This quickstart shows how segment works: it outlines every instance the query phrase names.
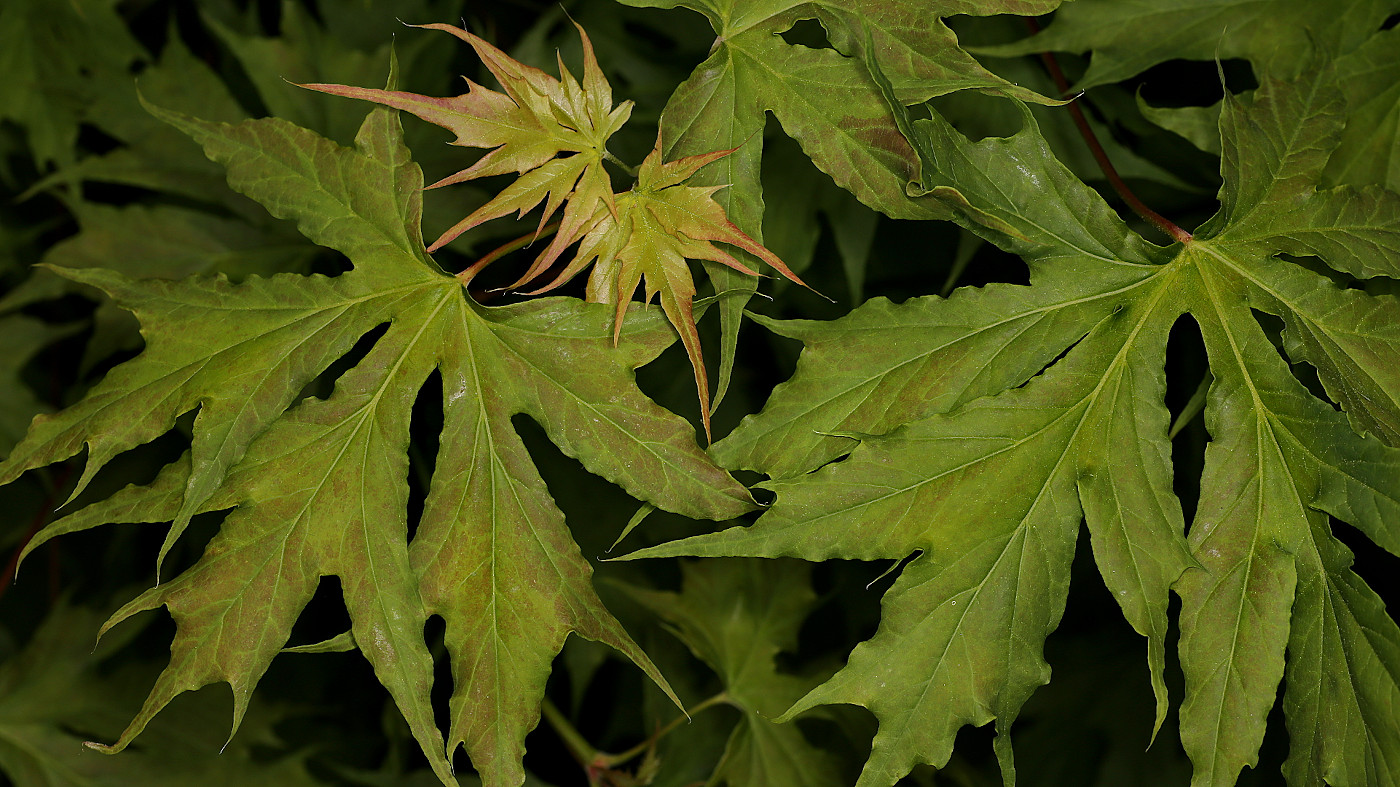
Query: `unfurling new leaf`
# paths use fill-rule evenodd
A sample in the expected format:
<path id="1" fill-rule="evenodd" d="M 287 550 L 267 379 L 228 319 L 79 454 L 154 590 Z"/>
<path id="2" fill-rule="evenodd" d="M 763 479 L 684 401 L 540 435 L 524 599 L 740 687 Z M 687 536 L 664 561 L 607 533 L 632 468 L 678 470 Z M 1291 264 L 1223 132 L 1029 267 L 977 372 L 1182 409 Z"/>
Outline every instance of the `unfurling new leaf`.
<path id="1" fill-rule="evenodd" d="M 535 295 L 565 284 L 595 259 L 598 264 L 588 286 L 588 301 L 616 304 L 616 333 L 637 287 L 645 282 L 647 302 L 659 295 L 664 313 L 681 336 L 694 372 L 706 437 L 710 435 L 710 391 L 692 306 L 696 290 L 687 260 L 711 260 L 753 277 L 758 274 L 710 241 L 721 241 L 751 253 L 794 282 L 803 283 L 778 258 L 732 224 L 711 197 L 721 186 L 694 188 L 680 185 L 700 168 L 733 152 L 726 149 L 662 164 L 661 139 L 639 169 L 634 189 L 616 196 L 603 161 L 610 159 L 606 141 L 629 119 L 631 102 L 613 108 L 611 88 L 600 70 L 587 34 L 576 24 L 583 43 L 584 77 L 580 84 L 559 59 L 560 80 L 517 61 L 468 31 L 437 23 L 423 27 L 447 31 L 471 45 L 506 91 L 500 94 L 469 81 L 469 92 L 454 98 L 433 98 L 398 91 L 318 84 L 304 87 L 402 109 L 457 133 L 455 145 L 492 149 L 473 165 L 432 185 L 442 186 L 491 175 L 522 173 L 518 180 L 446 232 L 427 249 L 433 252 L 480 223 L 514 212 L 521 216 L 545 202 L 537 234 L 563 205 L 563 213 L 551 242 L 508 289 L 524 288 L 545 275 L 571 244 L 580 244 L 575 258 Z M 477 274 L 489 257 L 458 275 L 465 284 Z"/>

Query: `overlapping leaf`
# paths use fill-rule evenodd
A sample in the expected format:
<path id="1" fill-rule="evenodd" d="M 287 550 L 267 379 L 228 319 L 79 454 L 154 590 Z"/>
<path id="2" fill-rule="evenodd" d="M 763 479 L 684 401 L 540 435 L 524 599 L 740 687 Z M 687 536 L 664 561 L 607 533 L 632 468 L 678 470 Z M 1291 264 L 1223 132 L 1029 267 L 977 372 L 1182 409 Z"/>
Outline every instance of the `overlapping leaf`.
<path id="1" fill-rule="evenodd" d="M 777 501 L 755 524 L 641 551 L 638 555 L 732 555 L 912 559 L 886 597 L 880 631 L 853 651 L 845 669 L 790 708 L 787 717 L 822 703 L 863 704 L 881 721 L 860 785 L 891 785 L 917 763 L 944 764 L 960 726 L 997 721 L 997 754 L 1007 775 L 1015 774 L 1007 730 L 1027 696 L 1050 677 L 1041 646 L 1063 611 L 1078 524 L 1086 519 L 1100 573 L 1131 625 L 1146 637 L 1160 725 L 1168 703 L 1162 678 L 1169 589 L 1182 596 L 1180 656 L 1186 682 L 1180 732 L 1199 785 L 1230 785 L 1255 758 L 1282 677 L 1292 749 L 1286 769 L 1291 784 L 1392 784 L 1400 755 L 1400 630 L 1350 566 L 1349 552 L 1329 533 L 1328 514 L 1350 523 L 1390 552 L 1400 554 L 1400 451 L 1393 449 L 1400 301 L 1343 288 L 1283 255 L 1319 256 L 1341 274 L 1359 277 L 1400 274 L 1400 196 L 1374 189 L 1316 188 L 1341 129 L 1340 96 L 1332 68 L 1316 61 L 1298 81 L 1265 80 L 1252 102 L 1230 99 L 1223 111 L 1222 211 L 1187 243 L 1163 249 L 1144 243 L 1049 154 L 1032 121 L 1014 137 L 970 143 L 938 117 L 901 124 L 922 159 L 915 189 L 950 206 L 961 223 L 1028 260 L 1030 287 L 1001 285 L 893 306 L 878 300 L 831 324 L 772 323 L 778 331 L 809 342 L 794 378 L 715 450 L 726 464 L 770 472 Z M 1189 538 L 1173 486 L 1163 363 L 1168 332 L 1179 318 L 1199 323 L 1212 373 L 1205 418 L 1211 440 Z M 1303 386 L 1263 330 L 1256 311 L 1283 319 L 1283 352 L 1314 367 L 1339 412 Z"/>
<path id="2" fill-rule="evenodd" d="M 544 275 L 570 245 L 579 244 L 577 255 L 538 294 L 562 285 L 596 260 L 598 264 L 587 291 L 589 301 L 616 304 L 616 332 L 638 286 L 645 280 L 647 302 L 659 294 L 664 312 L 682 338 L 695 374 L 706 436 L 710 433 L 710 389 L 691 305 L 696 292 L 686 259 L 709 260 L 751 277 L 758 274 L 710 241 L 724 242 L 749 252 L 795 282 L 802 283 L 780 260 L 734 226 L 711 196 L 723 186 L 697 188 L 680 185 L 700 169 L 733 151 L 712 151 L 663 164 L 660 142 L 639 168 L 637 185 L 621 197 L 615 196 L 604 166 L 607 139 L 628 119 L 631 102 L 613 108 L 611 89 L 598 66 L 586 33 L 579 27 L 584 53 L 584 78 L 581 85 L 559 60 L 562 81 L 516 61 L 470 32 L 444 25 L 427 25 L 453 34 L 470 44 L 507 91 L 504 95 L 469 82 L 470 92 L 451 99 L 436 99 L 402 92 L 331 85 L 306 85 L 314 89 L 403 109 L 457 133 L 457 145 L 491 148 L 476 164 L 433 185 L 441 186 L 490 175 L 523 173 L 517 181 L 452 228 L 427 249 L 433 251 L 477 224 L 515 212 L 521 216 L 545 201 L 540 227 L 563 205 L 563 213 L 552 241 L 510 288 L 526 287 Z M 489 255 L 458 276 L 469 282 L 493 256 Z"/>
<path id="3" fill-rule="evenodd" d="M 841 774 L 834 756 L 808 743 L 796 725 L 778 725 L 771 721 L 820 680 L 778 671 L 775 660 L 780 652 L 796 650 L 798 631 L 817 602 L 807 567 L 790 563 L 730 560 L 685 563 L 680 593 L 628 588 L 629 594 L 670 624 L 693 653 L 717 671 L 723 683 L 726 701 L 740 709 L 743 719 L 730 735 L 722 758 L 709 782 L 714 784 L 810 787 L 839 787 Z"/>
<path id="4" fill-rule="evenodd" d="M 659 296 L 664 313 L 680 335 L 695 375 L 705 433 L 710 434 L 710 407 L 709 386 L 692 305 L 696 292 L 687 262 L 688 258 L 712 261 L 751 276 L 758 274 L 713 243 L 722 242 L 743 249 L 801 285 L 801 280 L 776 256 L 733 226 L 712 196 L 720 187 L 701 188 L 682 185 L 694 172 L 729 153 L 724 151 L 663 163 L 659 143 L 639 168 L 637 186 L 617 199 L 613 211 L 599 209 L 585 227 L 575 258 L 540 292 L 555 288 L 593 263 L 588 289 L 589 301 L 615 304 L 614 336 L 620 331 L 626 309 L 638 287 L 645 284 L 645 302 Z M 526 281 L 545 271 L 535 268 L 525 274 Z"/>
<path id="5" fill-rule="evenodd" d="M 560 448 L 591 470 L 664 508 L 700 517 L 732 517 L 752 507 L 747 492 L 703 456 L 686 422 L 649 402 L 636 388 L 631 371 L 670 344 L 666 323 L 645 313 L 628 319 L 615 350 L 611 309 L 552 298 L 500 309 L 481 309 L 424 254 L 420 240 L 421 174 L 403 146 L 394 113 L 379 108 L 362 125 L 353 151 L 279 119 L 217 124 L 155 110 L 195 139 L 228 170 L 230 184 L 283 218 L 294 219 L 307 238 L 346 254 L 354 270 L 333 278 L 284 274 L 232 284 L 222 277 L 139 281 L 101 269 L 61 270 L 66 277 L 101 288 L 140 319 L 147 349 L 114 370 L 74 407 L 38 420 L 0 468 L 0 482 L 11 481 L 26 470 L 87 451 L 80 489 L 112 458 L 169 430 L 178 416 L 196 410 L 191 450 L 145 487 L 131 487 L 49 525 L 34 542 L 112 522 L 173 522 L 166 549 L 194 514 L 232 509 L 203 556 L 192 568 L 142 594 L 114 615 L 107 628 L 140 611 L 166 605 L 178 624 L 170 660 L 140 712 L 109 751 L 121 750 L 178 693 L 223 680 L 233 686 L 235 727 L 255 686 L 324 575 L 339 576 L 355 641 L 398 704 L 439 778 L 451 785 L 448 757 L 461 743 L 488 785 L 520 784 L 524 734 L 534 725 L 550 663 L 571 631 L 616 647 L 660 681 L 650 662 L 596 598 L 588 568 L 509 421 L 520 412 L 538 421 Z M 442 377 L 443 428 L 430 490 L 412 543 L 406 541 L 409 416 L 423 383 L 435 372 Z M 455 677 L 446 749 L 429 705 L 432 664 L 422 635 L 428 615 L 442 616 Z M 382 329 L 363 359 L 341 377 L 328 399 L 297 399 L 308 384 L 375 329 Z"/>
<path id="6" fill-rule="evenodd" d="M 516 173 L 522 178 L 441 235 L 428 249 L 434 251 L 480 223 L 515 212 L 521 215 L 546 201 L 541 226 L 561 207 L 565 205 L 557 237 L 541 255 L 539 265 L 545 268 L 570 244 L 578 240 L 585 223 L 604 205 L 612 209 L 613 189 L 603 164 L 608 138 L 625 123 L 631 112 L 631 101 L 613 107 L 611 88 L 600 70 L 587 35 L 578 27 L 584 49 L 584 75 L 581 84 L 559 60 L 560 79 L 521 63 L 471 32 L 447 25 L 435 24 L 421 26 L 447 32 L 470 44 L 506 92 L 496 92 L 468 80 L 469 91 L 453 98 L 435 98 L 397 91 L 322 84 L 304 85 L 319 91 L 366 100 L 404 110 L 456 133 L 455 145 L 490 149 L 475 164 L 430 186 L 440 187 L 487 176 Z"/>
<path id="7" fill-rule="evenodd" d="M 857 2 L 734 2 L 730 0 L 625 0 L 629 5 L 691 9 L 706 16 L 717 36 L 710 54 L 669 99 L 661 127 L 666 157 L 677 158 L 726 148 L 736 151 L 698 176 L 697 185 L 729 185 L 720 202 L 737 227 L 760 241 L 764 203 L 760 175 L 766 113 L 772 112 L 784 129 L 823 172 L 860 201 L 895 218 L 947 218 L 946 209 L 933 201 L 909 201 L 903 191 L 917 160 L 899 133 L 877 90 L 856 55 L 869 29 L 903 98 L 916 102 L 964 88 L 1011 93 L 1030 100 L 1045 100 L 988 72 L 962 49 L 941 18 L 952 14 L 1045 13 L 1058 6 L 1059 0 L 999 0 L 992 2 L 907 3 L 900 0 Z M 729 298 L 721 305 L 722 339 L 717 402 L 727 391 L 745 298 Z M 834 49 L 819 49 L 787 44 L 781 36 L 799 20 L 820 20 Z M 713 265 L 707 267 L 718 291 L 755 288 L 754 282 Z"/>
<path id="8" fill-rule="evenodd" d="M 1291 74 L 1308 58 L 1302 55 L 1319 43 L 1328 52 L 1348 52 L 1369 38 L 1400 6 L 1395 0 L 1353 0 L 1324 4 L 1298 0 L 1260 3 L 1253 0 L 1208 0 L 1196 3 L 1122 3 L 1111 0 L 1077 0 L 1058 11 L 1052 25 L 1039 34 L 1012 44 L 978 50 L 995 55 L 1023 55 L 1046 51 L 1093 52 L 1089 68 L 1073 89 L 1082 90 L 1127 79 L 1153 66 L 1174 59 L 1208 60 L 1245 57 L 1270 74 Z"/>

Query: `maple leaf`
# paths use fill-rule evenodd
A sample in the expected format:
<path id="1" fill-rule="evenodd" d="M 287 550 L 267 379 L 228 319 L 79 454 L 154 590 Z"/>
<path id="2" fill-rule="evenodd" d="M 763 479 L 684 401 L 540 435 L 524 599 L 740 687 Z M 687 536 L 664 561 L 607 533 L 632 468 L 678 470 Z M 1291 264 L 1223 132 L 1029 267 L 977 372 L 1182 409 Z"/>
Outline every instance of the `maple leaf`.
<path id="1" fill-rule="evenodd" d="M 268 753 L 284 747 L 274 733 L 274 725 L 285 720 L 285 709 L 254 701 L 239 741 L 225 740 L 220 697 L 207 693 L 199 695 L 152 726 L 145 739 L 149 747 L 115 759 L 84 749 L 77 730 L 108 732 L 122 727 L 134 688 L 150 679 L 154 671 L 141 664 L 124 664 L 114 671 L 109 657 L 141 630 L 137 626 L 102 642 L 102 653 L 94 654 L 91 632 L 102 620 L 96 613 L 61 601 L 48 614 L 22 650 L 0 664 L 0 771 L 15 787 L 118 787 L 135 783 L 155 787 L 187 787 L 192 784 L 273 784 L 279 787 L 313 787 L 321 783 L 307 771 L 302 753 L 270 760 Z"/>
<path id="2" fill-rule="evenodd" d="M 820 681 L 822 676 L 804 676 L 780 672 L 774 661 L 781 651 L 796 651 L 798 630 L 819 601 L 810 584 L 810 566 L 788 562 L 721 560 L 683 562 L 680 593 L 623 586 L 628 594 L 674 627 L 673 632 L 722 678 L 725 700 L 744 715 L 725 743 L 725 750 L 709 781 L 714 784 L 821 787 L 843 784 L 836 756 L 809 743 L 795 725 L 779 725 L 771 720 Z"/>
<path id="3" fill-rule="evenodd" d="M 498 309 L 482 308 L 423 251 L 420 230 L 422 175 L 405 148 L 394 112 L 380 107 L 368 115 L 351 150 L 280 119 L 216 124 L 153 108 L 153 112 L 193 137 L 227 170 L 230 185 L 296 225 L 312 241 L 344 253 L 354 269 L 335 277 L 284 274 L 232 284 L 221 276 L 139 281 L 102 269 L 54 269 L 64 277 L 102 289 L 140 319 L 147 348 L 136 358 L 113 369 L 81 402 L 52 416 L 41 416 L 0 467 L 0 482 L 87 450 L 79 491 L 116 455 L 170 430 L 179 416 L 196 410 L 190 450 L 145 487 L 130 487 L 52 523 L 27 546 L 29 551 L 57 535 L 115 522 L 173 522 L 162 556 L 196 513 L 230 511 L 198 563 L 125 604 L 102 628 L 163 604 L 177 621 L 171 659 L 138 714 L 108 751 L 120 751 L 178 693 L 223 680 L 233 687 L 235 729 L 255 687 L 323 575 L 339 576 L 356 643 L 394 699 L 440 780 L 453 784 L 448 757 L 462 744 L 488 785 L 519 785 L 524 735 L 534 725 L 551 662 L 570 632 L 614 646 L 665 688 L 652 663 L 596 598 L 584 560 L 509 420 L 521 412 L 538 421 L 555 444 L 590 470 L 660 507 L 699 517 L 732 517 L 754 506 L 746 490 L 704 456 L 685 421 L 650 402 L 637 390 L 633 371 L 673 341 L 661 318 L 639 313 L 617 335 L 609 308 L 556 297 Z M 430 487 L 413 542 L 407 542 L 409 416 L 425 380 L 436 371 L 442 378 L 443 425 Z M 433 667 L 422 633 L 429 615 L 442 616 L 454 680 L 446 749 L 428 701 Z M 366 356 L 338 379 L 329 398 L 297 398 L 328 366 L 382 325 Z"/>
<path id="4" fill-rule="evenodd" d="M 1040 14 L 1053 10 L 1061 0 L 994 0 L 990 2 L 909 2 L 905 0 L 861 0 L 857 2 L 736 2 L 732 0 L 621 0 L 631 6 L 690 9 L 704 15 L 717 36 L 707 57 L 673 93 L 663 113 L 661 128 L 666 158 L 680 158 L 728 148 L 735 152 L 698 175 L 694 185 L 730 185 L 719 202 L 736 227 L 763 243 L 764 198 L 761 180 L 764 128 L 769 111 L 822 172 L 865 204 L 895 219 L 948 218 L 946 207 L 934 201 L 911 201 L 903 191 L 918 161 L 901 135 L 858 56 L 868 30 L 903 98 L 918 102 L 959 90 L 978 89 L 1043 102 L 1050 101 L 992 74 L 963 49 L 941 18 L 951 15 Z M 747 297 L 728 297 L 721 304 L 721 357 L 715 402 L 727 392 Z M 820 49 L 788 44 L 781 35 L 803 20 L 819 20 L 833 49 Z M 705 266 L 717 292 L 755 292 L 756 282 L 721 265 Z"/>
<path id="5" fill-rule="evenodd" d="M 1092 52 L 1088 69 L 1072 89 L 1078 91 L 1125 80 L 1153 66 L 1174 59 L 1215 60 L 1243 57 L 1272 74 L 1291 74 L 1309 58 L 1298 56 L 1319 44 L 1327 52 L 1349 52 L 1375 33 L 1390 15 L 1400 11 L 1394 0 L 1347 0 L 1326 5 L 1299 0 L 1260 3 L 1253 0 L 1216 0 L 1192 5 L 1115 2 L 1111 0 L 1078 0 L 1057 11 L 1052 24 L 1037 35 L 1007 45 L 978 48 L 979 53 L 1007 56 L 1034 54 L 1046 51 Z"/>
<path id="6" fill-rule="evenodd" d="M 1352 554 L 1331 534 L 1328 515 L 1350 523 L 1391 553 L 1400 554 L 1400 452 L 1396 445 L 1400 300 L 1341 287 L 1286 255 L 1319 256 L 1339 275 L 1363 278 L 1400 274 L 1400 195 L 1373 188 L 1316 188 L 1343 121 L 1335 72 L 1322 60 L 1293 82 L 1267 76 L 1251 102 L 1229 96 L 1222 113 L 1221 211 L 1187 242 L 1162 249 L 1142 240 L 1050 154 L 1031 117 L 1014 137 L 969 142 L 938 115 L 913 122 L 887 81 L 882 85 L 922 164 L 914 190 L 947 203 L 963 225 L 1028 260 L 1030 286 L 996 285 L 893 305 L 878 299 L 832 324 L 769 322 L 780 332 L 808 342 L 795 376 L 713 451 L 725 464 L 770 472 L 777 502 L 754 524 L 642 550 L 631 556 L 722 555 L 911 559 L 884 600 L 880 630 L 853 651 L 845 668 L 788 709 L 784 719 L 826 702 L 864 705 L 881 721 L 861 785 L 891 785 L 917 763 L 944 764 L 961 725 L 997 722 L 996 752 L 1008 779 L 1015 775 L 1008 729 L 1028 696 L 1050 678 L 1041 645 L 1063 613 L 1079 522 L 1085 520 L 1101 575 L 1132 627 L 1146 637 L 1159 727 L 1169 703 L 1162 677 L 1169 590 L 1182 597 L 1180 658 L 1186 682 L 1180 733 L 1198 785 L 1229 785 L 1255 759 L 1280 682 L 1292 749 L 1284 770 L 1291 784 L 1390 784 L 1400 749 L 1400 629 L 1350 566 Z M 1163 363 L 1168 333 L 1181 318 L 1199 324 L 1211 371 L 1205 414 L 1209 435 L 1198 508 L 1188 536 L 1173 486 Z M 1314 367 L 1335 408 L 1300 383 L 1280 353 Z M 1271 342 L 1255 312 L 1283 320 L 1282 347 Z"/>
<path id="7" fill-rule="evenodd" d="M 645 284 L 645 302 L 658 297 L 665 314 L 681 337 L 695 375 L 703 427 L 708 439 L 711 433 L 709 384 L 693 310 L 696 289 L 686 260 L 693 259 L 713 261 L 752 277 L 759 274 L 712 242 L 722 242 L 747 251 L 798 284 L 806 285 L 776 256 L 733 226 L 712 196 L 723 186 L 695 187 L 681 185 L 698 170 L 732 151 L 720 151 L 663 163 L 660 138 L 639 169 L 636 187 L 617 198 L 613 211 L 599 209 L 583 228 L 577 253 L 553 281 L 531 294 L 548 291 L 565 283 L 593 263 L 587 291 L 589 301 L 615 304 L 614 337 L 618 337 L 627 307 L 638 287 Z M 524 286 L 544 272 L 537 264 L 511 287 Z"/>
<path id="8" fill-rule="evenodd" d="M 470 32 L 444 25 L 424 26 L 448 31 L 472 45 L 507 92 L 503 95 L 469 82 L 470 92 L 451 99 L 436 99 L 402 92 L 317 84 L 304 87 L 402 109 L 458 133 L 454 144 L 493 149 L 472 166 L 433 185 L 438 186 L 514 171 L 524 175 L 451 229 L 427 249 L 433 251 L 478 224 L 514 212 L 522 216 L 545 201 L 540 227 L 564 204 L 562 219 L 553 239 L 509 289 L 525 287 L 543 275 L 570 245 L 580 243 L 577 254 L 550 283 L 530 294 L 545 292 L 564 284 L 595 260 L 599 263 L 588 288 L 589 301 L 616 304 L 615 338 L 636 289 L 645 282 L 647 302 L 658 295 L 665 313 L 681 337 L 695 374 L 704 432 L 710 436 L 710 392 L 692 305 L 696 290 L 686 259 L 711 260 L 753 278 L 758 273 L 709 241 L 721 241 L 749 252 L 798 284 L 803 283 L 783 262 L 733 225 L 711 196 L 723 186 L 697 188 L 680 185 L 700 169 L 733 151 L 710 152 L 663 164 L 660 140 L 638 170 L 636 186 L 621 197 L 614 194 L 602 161 L 607 157 L 606 141 L 630 116 L 630 101 L 613 109 L 611 89 L 598 66 L 587 33 L 576 23 L 584 47 L 584 78 L 581 85 L 558 60 L 563 82 L 516 61 Z M 492 257 L 488 256 L 458 275 L 468 283 Z"/>
<path id="9" fill-rule="evenodd" d="M 603 162 L 607 156 L 606 140 L 630 118 L 631 101 L 613 107 L 611 87 L 599 68 L 586 32 L 576 24 L 584 51 L 583 81 L 579 82 L 559 59 L 560 80 L 518 61 L 469 31 L 443 24 L 415 26 L 448 32 L 472 46 L 488 70 L 498 79 L 506 93 L 496 92 L 468 80 L 468 92 L 452 98 L 436 98 L 398 91 L 325 84 L 306 84 L 302 87 L 401 109 L 456 133 L 455 145 L 491 149 L 474 164 L 427 187 L 435 188 L 483 177 L 513 173 L 522 174 L 517 181 L 441 235 L 427 250 L 434 251 L 480 223 L 515 212 L 521 216 L 547 200 L 540 222 L 542 228 L 561 205 L 565 205 L 558 234 L 535 263 L 542 269 L 554 261 L 565 247 L 579 238 L 579 231 L 601 205 L 612 208 L 613 190 Z"/>
<path id="10" fill-rule="evenodd" d="M 1373 36 L 1360 46 L 1337 59 L 1338 82 L 1346 96 L 1347 124 L 1324 173 L 1324 182 L 1357 185 L 1377 184 L 1400 193 L 1400 60 L 1393 56 L 1400 44 L 1400 33 L 1393 27 Z"/>
<path id="11" fill-rule="evenodd" d="M 99 0 L 77 0 L 58 6 L 38 0 L 15 0 L 0 7 L 0 39 L 7 43 L 0 51 L 0 72 L 6 75 L 0 86 L 0 120 L 15 121 L 26 129 L 27 142 L 40 165 L 71 163 L 81 123 L 87 120 L 87 111 L 94 100 L 100 100 L 102 80 L 130 79 L 131 68 L 142 59 L 143 48 L 126 28 L 113 4 Z"/>

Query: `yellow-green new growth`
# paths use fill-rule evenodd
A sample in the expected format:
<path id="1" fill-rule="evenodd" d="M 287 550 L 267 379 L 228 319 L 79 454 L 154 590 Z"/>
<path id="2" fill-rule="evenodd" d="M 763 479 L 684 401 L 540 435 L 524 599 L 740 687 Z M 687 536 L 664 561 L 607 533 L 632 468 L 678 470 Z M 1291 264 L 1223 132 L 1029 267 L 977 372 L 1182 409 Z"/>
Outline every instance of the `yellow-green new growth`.
<path id="1" fill-rule="evenodd" d="M 778 257 L 735 226 L 712 196 L 725 185 L 699 188 L 680 185 L 702 167 L 733 152 L 727 149 L 663 163 L 661 139 L 639 168 L 634 189 L 616 196 L 604 165 L 607 139 L 630 117 L 631 101 L 613 107 L 611 88 L 600 70 L 587 34 L 576 24 L 583 44 L 584 76 L 580 84 L 559 59 L 560 80 L 515 60 L 482 39 L 462 29 L 438 24 L 420 26 L 449 32 L 471 45 L 506 92 L 498 93 L 468 80 L 469 92 L 452 98 L 436 98 L 398 91 L 323 84 L 303 85 L 310 89 L 370 101 L 406 111 L 458 134 L 454 145 L 492 149 L 471 166 L 427 188 L 515 172 L 522 176 L 427 247 L 434 252 L 477 224 L 515 212 L 519 217 L 545 203 L 536 234 L 546 234 L 545 224 L 563 206 L 562 216 L 552 241 L 508 289 L 518 289 L 539 280 L 571 245 L 580 244 L 574 258 L 546 285 L 529 294 L 542 293 L 563 285 L 596 260 L 587 291 L 588 301 L 616 304 L 615 339 L 628 303 L 643 283 L 647 302 L 658 296 L 665 314 L 682 339 L 694 371 L 705 434 L 710 435 L 710 392 L 692 307 L 696 289 L 687 260 L 712 260 L 749 275 L 759 274 L 714 243 L 727 243 L 754 255 L 794 282 L 806 286 Z M 494 257 L 493 253 L 457 276 L 465 285 Z"/>

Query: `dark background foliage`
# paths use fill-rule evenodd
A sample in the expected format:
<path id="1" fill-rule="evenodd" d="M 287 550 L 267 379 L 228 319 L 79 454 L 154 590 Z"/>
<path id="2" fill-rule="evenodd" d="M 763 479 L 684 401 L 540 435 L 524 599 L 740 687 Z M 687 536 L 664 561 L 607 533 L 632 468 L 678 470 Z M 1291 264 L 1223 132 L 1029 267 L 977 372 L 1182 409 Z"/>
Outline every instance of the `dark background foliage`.
<path id="1" fill-rule="evenodd" d="M 665 99 L 707 52 L 713 35 L 699 15 L 628 8 L 605 0 L 558 2 L 140 0 L 116 3 L 8 0 L 0 13 L 0 60 L 18 73 L 1 75 L 0 132 L 0 448 L 7 452 L 34 413 L 70 405 L 107 370 L 140 351 L 133 321 L 94 293 L 32 268 L 35 263 L 114 266 L 132 275 L 169 277 L 222 270 L 233 278 L 278 270 L 337 272 L 344 263 L 231 192 L 196 148 L 139 113 L 135 87 L 155 103 L 196 114 L 282 115 L 346 143 L 365 107 L 299 90 L 276 79 L 376 84 L 393 40 L 404 68 L 404 89 L 439 96 L 458 89 L 453 74 L 487 78 L 466 47 L 401 26 L 399 22 L 459 21 L 522 60 L 551 70 L 554 50 L 576 64 L 580 50 L 569 17 L 587 27 L 617 97 L 637 101 L 633 123 L 614 140 L 614 153 L 637 162 L 650 148 Z M 163 613 L 126 624 L 90 657 L 87 649 L 98 622 L 136 589 L 150 585 L 162 529 L 127 525 L 51 542 L 29 558 L 14 581 L 14 555 L 68 496 L 82 457 L 27 474 L 0 492 L 0 663 L 0 784 L 43 784 L 3 755 L 19 743 L 13 697 L 27 689 L 50 699 L 49 733 L 72 742 L 58 753 L 101 769 L 101 784 L 192 784 L 223 744 L 228 722 L 226 688 L 214 686 L 178 703 L 133 751 L 105 760 L 76 741 L 115 738 L 164 660 L 174 626 Z M 764 162 L 765 242 L 834 303 L 774 280 L 751 308 L 777 318 L 831 319 L 873 296 L 895 300 L 997 281 L 1025 283 L 1025 264 L 945 222 L 900 222 L 879 216 L 843 195 L 770 120 Z M 1081 537 L 1065 619 L 1045 646 L 1054 681 L 1035 695 L 1014 728 L 1022 784 L 1185 784 L 1191 770 L 1176 738 L 1174 713 L 1149 749 L 1153 704 L 1141 644 L 1105 590 Z M 260 686 L 260 723 L 239 733 L 251 766 L 238 784 L 427 784 L 421 755 L 364 660 L 354 653 L 281 656 Z M 1182 226 L 1193 227 L 1216 210 L 1218 159 L 1142 118 L 1134 94 L 1155 106 L 1202 106 L 1223 95 L 1215 63 L 1174 61 L 1094 92 L 1084 106 L 1138 196 Z M 677 713 L 638 671 L 602 647 L 573 637 L 556 663 L 547 696 L 595 748 L 626 751 Z M 810 583 L 817 599 L 780 666 L 796 674 L 829 673 L 879 623 L 879 596 L 891 583 L 888 564 L 834 561 L 810 567 L 784 563 L 785 582 Z M 594 562 L 599 591 L 690 704 L 722 688 L 713 671 L 683 647 L 627 587 L 680 590 L 679 561 Z M 560 453 L 522 416 L 517 425 L 587 557 L 602 559 L 638 503 Z M 761 407 L 772 388 L 791 374 L 800 346 L 749 323 L 740 340 L 734 383 L 714 421 L 716 439 Z M 657 785 L 685 785 L 708 779 L 738 714 L 717 707 L 674 729 L 658 745 Z M 799 726 L 809 741 L 836 754 L 853 781 L 875 725 L 864 709 L 843 706 Z M 918 768 L 903 784 L 999 784 L 989 729 L 965 729 L 947 769 Z M 150 478 L 189 443 L 179 428 L 113 463 L 71 507 Z M 1174 329 L 1168 351 L 1168 405 L 1180 414 L 1206 370 L 1200 334 L 1187 319 Z M 1018 122 L 1008 104 L 979 94 L 957 93 L 934 104 L 972 138 L 1013 132 Z M 644 392 L 698 422 L 686 356 L 676 345 L 638 375 Z M 526 766 L 543 784 L 587 783 L 556 727 L 544 723 L 529 738 Z M 1121 210 L 1062 109 L 1034 109 L 1061 158 Z M 1190 521 L 1206 438 L 1198 416 L 1173 440 L 1178 490 Z M 336 580 L 328 579 L 299 622 L 294 643 L 316 642 L 346 629 Z M 409 140 L 430 181 L 463 166 L 444 131 L 408 120 Z M 430 195 L 425 231 L 432 234 L 486 199 L 495 183 L 481 182 Z M 438 256 L 453 271 L 520 232 L 496 221 L 464 237 Z M 1288 740 L 1276 707 L 1257 769 L 1244 772 L 1240 784 L 1276 783 Z M 657 512 L 626 543 L 635 548 L 710 529 L 709 524 Z M 1021 19 L 950 19 L 966 45 L 1022 38 Z M 436 449 L 432 411 L 415 411 L 414 505 L 422 506 L 424 474 Z M 1364 578 L 1395 571 L 1394 559 L 1335 521 Z M 986 59 L 988 66 L 1032 89 L 1055 93 L 1037 58 Z M 193 562 L 218 523 L 205 515 L 166 561 L 168 577 Z M 45 625 L 67 631 L 66 656 L 24 661 Z M 828 47 L 821 25 L 806 21 L 784 34 L 789 43 Z M 1255 86 L 1247 61 L 1220 63 L 1229 90 Z M 1181 678 L 1169 647 L 1168 682 L 1174 702 L 1181 698 Z M 324 389 L 357 358 L 352 353 L 314 385 Z M 203 79 L 225 84 L 231 103 L 202 92 Z M 208 74 L 171 67 L 180 48 Z M 500 302 L 495 280 L 486 278 L 477 295 Z M 43 93 L 7 96 L 15 84 L 38 85 Z M 1071 82 L 1085 63 L 1062 55 Z M 700 323 L 703 335 L 719 335 L 714 314 Z M 430 628 L 443 675 L 441 628 Z"/>

